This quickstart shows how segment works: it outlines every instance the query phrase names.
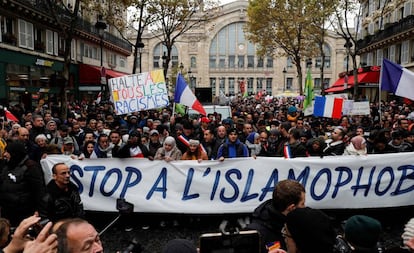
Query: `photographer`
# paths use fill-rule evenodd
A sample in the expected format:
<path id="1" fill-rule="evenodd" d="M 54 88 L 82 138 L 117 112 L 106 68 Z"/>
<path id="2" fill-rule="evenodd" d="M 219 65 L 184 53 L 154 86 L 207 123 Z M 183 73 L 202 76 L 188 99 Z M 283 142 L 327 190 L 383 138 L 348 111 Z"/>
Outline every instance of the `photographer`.
<path id="1" fill-rule="evenodd" d="M 36 238 L 32 238 L 28 235 L 28 231 L 35 226 L 42 219 L 36 215 L 33 215 L 23 220 L 20 224 L 16 229 L 9 244 L 4 248 L 0 250 L 0 252 L 9 253 L 39 253 L 56 252 L 58 243 L 57 240 L 57 236 L 48 232 L 52 228 L 52 223 L 48 222 L 41 230 Z"/>

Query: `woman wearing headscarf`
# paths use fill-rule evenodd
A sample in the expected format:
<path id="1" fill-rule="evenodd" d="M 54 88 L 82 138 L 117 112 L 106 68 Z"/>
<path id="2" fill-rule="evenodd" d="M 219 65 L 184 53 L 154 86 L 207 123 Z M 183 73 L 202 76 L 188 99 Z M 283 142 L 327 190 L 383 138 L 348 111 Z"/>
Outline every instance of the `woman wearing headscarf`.
<path id="1" fill-rule="evenodd" d="M 1 215 L 9 220 L 13 226 L 17 226 L 23 219 L 31 215 L 38 210 L 38 206 L 45 192 L 43 173 L 39 164 L 34 161 L 29 159 L 28 155 L 23 143 L 19 142 L 12 142 L 7 145 L 4 155 L 4 160 L 0 166 L 0 199 Z"/>
<path id="2" fill-rule="evenodd" d="M 164 160 L 168 162 L 174 160 L 180 160 L 182 155 L 181 151 L 176 147 L 176 143 L 174 138 L 170 136 L 169 136 L 165 138 L 163 146 L 158 149 L 155 155 L 154 159 L 157 160 Z"/>
<path id="3" fill-rule="evenodd" d="M 365 155 L 367 154 L 366 141 L 364 137 L 360 136 L 356 136 L 352 138 L 351 141 L 347 147 L 346 147 L 343 155 Z"/>
<path id="4" fill-rule="evenodd" d="M 198 160 L 198 162 L 201 162 L 203 160 L 208 160 L 208 156 L 206 152 L 202 150 L 200 146 L 200 142 L 198 140 L 190 139 L 189 142 L 189 146 L 187 150 L 183 155 L 181 158 L 181 160 Z"/>

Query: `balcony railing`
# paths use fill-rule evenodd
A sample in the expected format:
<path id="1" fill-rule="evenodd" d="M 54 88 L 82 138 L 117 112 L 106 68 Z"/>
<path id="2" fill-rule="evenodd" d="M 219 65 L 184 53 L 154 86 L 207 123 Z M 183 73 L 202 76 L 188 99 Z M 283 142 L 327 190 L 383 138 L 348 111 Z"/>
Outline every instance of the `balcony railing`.
<path id="1" fill-rule="evenodd" d="M 27 9 L 41 13 L 42 15 L 50 17 L 47 6 L 43 0 L 13 0 L 18 4 Z M 129 52 L 132 52 L 132 47 L 129 42 L 112 34 L 105 32 L 103 39 L 105 41 L 115 45 Z M 76 28 L 77 30 L 85 32 L 99 37 L 98 32 L 94 25 L 85 20 L 81 17 L 78 17 Z M 62 7 L 59 15 L 62 21 L 69 26 L 71 19 L 69 14 Z"/>
<path id="2" fill-rule="evenodd" d="M 357 49 L 359 50 L 364 48 L 372 44 L 392 37 L 396 35 L 397 34 L 414 29 L 414 15 L 411 15 L 404 18 L 398 22 L 386 24 L 384 29 L 377 32 L 373 35 L 369 35 L 367 36 L 363 39 L 358 41 L 357 44 Z"/>

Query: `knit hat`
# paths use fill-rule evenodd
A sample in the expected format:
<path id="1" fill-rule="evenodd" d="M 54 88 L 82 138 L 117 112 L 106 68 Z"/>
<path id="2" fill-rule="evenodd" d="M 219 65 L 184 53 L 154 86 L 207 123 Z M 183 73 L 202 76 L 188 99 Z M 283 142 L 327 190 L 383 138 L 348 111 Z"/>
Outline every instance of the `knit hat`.
<path id="1" fill-rule="evenodd" d="M 162 253 L 196 253 L 197 251 L 197 249 L 193 242 L 190 241 L 185 239 L 172 239 L 174 240 L 170 240 L 163 248 Z"/>
<path id="2" fill-rule="evenodd" d="M 378 242 L 381 231 L 381 223 L 377 220 L 373 218 L 363 215 L 354 215 L 346 221 L 344 230 L 345 238 L 347 241 L 357 248 L 359 247 L 366 248 L 371 248 L 376 247 L 377 242 Z"/>
<path id="3" fill-rule="evenodd" d="M 414 218 L 411 218 L 405 225 L 403 234 L 401 236 L 403 240 L 403 245 L 406 245 L 406 242 L 413 238 L 414 236 Z"/>
<path id="4" fill-rule="evenodd" d="M 298 248 L 301 252 L 305 253 L 310 252 L 310 253 L 319 252 L 332 252 L 333 246 L 336 240 L 336 234 L 330 219 L 326 214 L 319 210 L 306 207 L 307 208 L 297 208 L 287 214 L 286 224 L 289 231 Z"/>
<path id="5" fill-rule="evenodd" d="M 199 141 L 194 139 L 190 139 L 189 142 L 190 145 L 198 146 L 200 143 Z"/>
<path id="6" fill-rule="evenodd" d="M 252 145 L 257 137 L 258 139 L 259 134 L 255 132 L 253 132 L 249 134 L 246 139 L 248 141 L 249 141 Z"/>

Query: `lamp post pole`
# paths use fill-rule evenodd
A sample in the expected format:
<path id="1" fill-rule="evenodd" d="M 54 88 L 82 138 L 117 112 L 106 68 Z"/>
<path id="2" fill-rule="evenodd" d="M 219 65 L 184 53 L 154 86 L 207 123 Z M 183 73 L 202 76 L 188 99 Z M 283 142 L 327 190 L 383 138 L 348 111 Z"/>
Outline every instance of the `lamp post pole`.
<path id="1" fill-rule="evenodd" d="M 286 88 L 286 75 L 287 71 L 286 68 L 283 68 L 283 92 L 285 92 Z"/>
<path id="2" fill-rule="evenodd" d="M 140 40 L 142 39 L 140 39 L 137 44 L 137 47 L 139 55 L 139 72 L 142 73 L 142 57 L 143 49 L 145 46 L 145 44 Z"/>
<path id="3" fill-rule="evenodd" d="M 101 77 L 101 81 L 100 79 L 101 88 L 100 86 L 101 92 L 101 97 L 104 98 L 105 98 L 104 91 L 104 87 L 106 84 L 106 74 L 105 70 L 103 66 L 103 42 L 104 32 L 107 27 L 107 25 L 102 19 L 102 15 L 99 15 L 98 18 L 97 23 L 96 21 L 95 28 L 97 29 L 99 37 L 100 37 L 100 57 Z"/>
<path id="4" fill-rule="evenodd" d="M 346 49 L 346 71 L 344 79 L 344 90 L 348 89 L 348 79 L 349 63 L 349 59 L 350 49 L 353 45 L 348 36 L 346 39 L 346 42 L 344 46 Z"/>

